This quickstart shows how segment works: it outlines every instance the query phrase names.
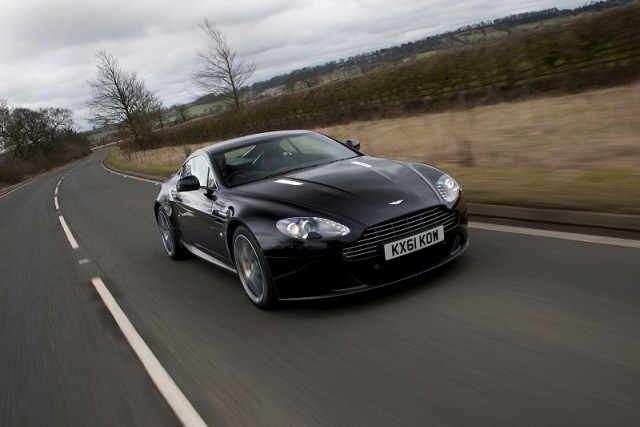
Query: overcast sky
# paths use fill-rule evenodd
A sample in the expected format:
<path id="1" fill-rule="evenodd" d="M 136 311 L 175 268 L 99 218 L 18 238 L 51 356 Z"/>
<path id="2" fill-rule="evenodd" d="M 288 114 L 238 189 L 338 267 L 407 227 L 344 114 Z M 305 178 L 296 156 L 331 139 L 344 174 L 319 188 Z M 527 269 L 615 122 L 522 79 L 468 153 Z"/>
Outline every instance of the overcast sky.
<path id="1" fill-rule="evenodd" d="M 206 18 L 216 23 L 225 35 L 232 49 L 257 63 L 257 70 L 250 84 L 303 67 L 316 65 L 454 30 L 462 26 L 517 13 L 551 8 L 570 9 L 586 4 L 588 0 L 515 0 L 511 1 L 451 0 L 234 0 L 0 0 L 0 100 L 6 100 L 10 106 L 31 108 L 60 107 L 73 110 L 76 122 L 86 129 L 89 112 L 86 107 L 90 94 L 86 81 L 96 77 L 96 51 L 105 49 L 117 59 L 124 70 L 137 72 L 139 78 L 163 100 L 165 106 L 190 102 L 200 94 L 188 75 L 195 65 L 196 52 L 203 48 L 204 36 L 198 25 Z"/>

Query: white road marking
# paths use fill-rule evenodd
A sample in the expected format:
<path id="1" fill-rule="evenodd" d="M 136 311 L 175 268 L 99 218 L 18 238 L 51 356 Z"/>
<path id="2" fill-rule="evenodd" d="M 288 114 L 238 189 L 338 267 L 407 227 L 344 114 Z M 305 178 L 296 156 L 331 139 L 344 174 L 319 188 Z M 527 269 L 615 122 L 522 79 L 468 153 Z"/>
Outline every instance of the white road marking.
<path id="1" fill-rule="evenodd" d="M 110 169 L 106 167 L 103 162 L 102 166 L 105 170 L 113 174 L 121 176 L 121 177 L 133 179 L 146 182 L 155 184 L 156 185 L 160 185 L 161 183 L 160 182 L 140 177 L 129 175 L 124 174 Z"/>
<path id="2" fill-rule="evenodd" d="M 173 410 L 182 424 L 189 427 L 194 426 L 206 426 L 206 424 L 172 379 L 140 336 L 108 290 L 100 278 L 92 278 L 92 283 L 119 326 L 131 346 L 143 364 L 150 377 Z M 78 249 L 79 245 L 73 236 L 63 216 L 59 214 L 59 219 L 63 229 L 73 249 Z M 59 185 L 75 168 L 61 178 L 56 186 L 54 199 L 56 210 L 59 210 L 58 197 Z M 80 265 L 89 264 L 89 259 L 82 259 L 78 261 Z"/>
<path id="3" fill-rule="evenodd" d="M 469 227 L 477 229 L 526 235 L 559 239 L 590 243 L 616 246 L 640 249 L 640 240 L 625 239 L 565 232 L 535 229 L 527 228 L 484 223 L 470 222 Z"/>
<path id="4" fill-rule="evenodd" d="M 60 214 L 59 218 L 60 222 L 67 237 L 73 249 L 78 249 L 79 247 L 78 243 L 77 242 L 71 232 L 66 222 L 63 217 Z"/>
<path id="5" fill-rule="evenodd" d="M 206 426 L 206 424 L 170 376 L 138 333 L 100 278 L 92 278 L 92 283 L 119 326 L 134 351 L 142 363 L 153 382 L 164 397 L 182 424 L 186 426 Z M 527 228 L 470 222 L 469 227 L 477 229 L 562 239 L 584 242 L 620 246 L 634 248 L 640 248 L 640 241 L 544 230 L 531 229 Z M 61 214 L 59 219 L 73 249 L 80 248 Z M 122 174 L 110 170 L 103 166 L 106 170 L 112 173 L 126 177 L 149 182 L 159 185 L 158 182 Z M 57 197 L 58 188 L 65 175 L 56 186 L 55 199 L 56 209 L 59 209 Z M 88 263 L 87 258 L 78 262 L 84 264 Z"/>
<path id="6" fill-rule="evenodd" d="M 91 281 L 114 318 L 131 346 L 143 364 L 149 375 L 169 404 L 183 425 L 188 426 L 206 426 L 206 424 L 202 419 L 160 363 L 147 345 L 138 333 L 100 278 L 93 278 Z"/>
<path id="7" fill-rule="evenodd" d="M 0 195 L 0 198 L 6 197 L 12 193 L 17 191 L 38 180 L 49 174 L 53 173 L 55 171 L 51 171 L 36 178 L 30 181 L 28 181 L 8 192 L 2 195 Z"/>
<path id="8" fill-rule="evenodd" d="M 62 215 L 59 215 L 59 219 L 65 233 L 71 245 L 72 249 L 78 249 L 79 246 L 65 220 Z M 58 182 L 55 188 L 54 197 L 54 201 L 56 210 L 59 211 L 60 209 L 57 196 L 58 194 L 59 188 L 62 182 L 69 174 L 77 169 L 80 165 L 73 168 L 66 173 Z"/>

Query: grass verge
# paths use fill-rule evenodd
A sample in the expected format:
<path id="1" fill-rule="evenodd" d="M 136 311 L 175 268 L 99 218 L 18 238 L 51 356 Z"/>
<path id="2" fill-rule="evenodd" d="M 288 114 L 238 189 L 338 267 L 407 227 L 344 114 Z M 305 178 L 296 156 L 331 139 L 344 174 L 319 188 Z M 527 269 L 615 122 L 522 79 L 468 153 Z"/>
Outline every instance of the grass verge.
<path id="1" fill-rule="evenodd" d="M 616 213 L 640 215 L 640 121 L 636 119 L 640 106 L 640 82 L 635 84 L 557 97 L 534 98 L 520 102 L 511 102 L 458 111 L 418 115 L 393 119 L 362 121 L 316 129 L 342 140 L 351 138 L 360 140 L 364 152 L 370 155 L 432 164 L 450 173 L 459 180 L 469 202 L 528 207 Z M 173 174 L 192 151 L 209 143 L 171 147 L 132 153 L 113 152 L 106 161 L 117 168 L 166 177 Z M 466 157 L 467 165 L 460 161 Z"/>
<path id="2" fill-rule="evenodd" d="M 628 169 L 614 169 L 564 170 L 517 168 L 496 168 L 492 169 L 478 168 L 448 167 L 447 172 L 452 174 L 460 183 L 469 202 L 522 207 L 573 210 L 640 215 L 640 171 Z"/>
<path id="3" fill-rule="evenodd" d="M 135 161 L 126 160 L 119 148 L 115 148 L 107 157 L 105 161 L 106 164 L 120 170 L 142 173 L 143 174 L 167 178 L 175 173 L 181 164 L 180 161 L 169 164 L 155 164 L 147 162 L 143 163 L 139 163 Z"/>
<path id="4" fill-rule="evenodd" d="M 538 168 L 490 168 L 449 166 L 443 168 L 458 180 L 464 191 L 467 202 L 535 208 L 558 209 L 640 215 L 640 170 L 601 168 L 582 170 L 557 170 Z M 183 160 L 158 165 L 126 162 L 120 160 L 120 152 L 116 149 L 107 157 L 106 162 L 115 168 L 162 177 L 169 177 L 177 171 Z"/>

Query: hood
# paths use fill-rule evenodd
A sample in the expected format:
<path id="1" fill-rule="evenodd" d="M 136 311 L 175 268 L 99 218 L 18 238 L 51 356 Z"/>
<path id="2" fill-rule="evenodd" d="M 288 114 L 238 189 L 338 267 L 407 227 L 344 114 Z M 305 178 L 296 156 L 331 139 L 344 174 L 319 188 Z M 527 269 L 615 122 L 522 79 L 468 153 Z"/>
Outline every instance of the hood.
<path id="1" fill-rule="evenodd" d="M 242 187 L 244 191 L 282 201 L 289 204 L 297 204 L 323 212 L 337 214 L 362 223 L 368 226 L 399 216 L 442 203 L 438 197 L 422 176 L 402 162 L 364 156 L 345 160 L 252 183 Z"/>

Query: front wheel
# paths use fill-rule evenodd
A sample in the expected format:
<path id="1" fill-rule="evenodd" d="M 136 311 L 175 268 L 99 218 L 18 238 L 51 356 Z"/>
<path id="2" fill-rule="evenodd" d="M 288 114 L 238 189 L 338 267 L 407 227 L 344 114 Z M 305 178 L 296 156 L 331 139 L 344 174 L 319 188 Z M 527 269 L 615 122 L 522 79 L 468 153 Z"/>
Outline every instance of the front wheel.
<path id="1" fill-rule="evenodd" d="M 178 239 L 172 226 L 169 218 L 163 209 L 159 207 L 157 214 L 157 221 L 164 248 L 169 257 L 173 259 L 179 259 L 184 257 L 185 251 Z"/>
<path id="2" fill-rule="evenodd" d="M 233 255 L 236 268 L 245 292 L 253 304 L 262 309 L 269 309 L 275 307 L 277 300 L 272 278 L 265 258 L 259 245 L 256 240 L 248 229 L 242 226 L 235 231 L 233 239 Z"/>

